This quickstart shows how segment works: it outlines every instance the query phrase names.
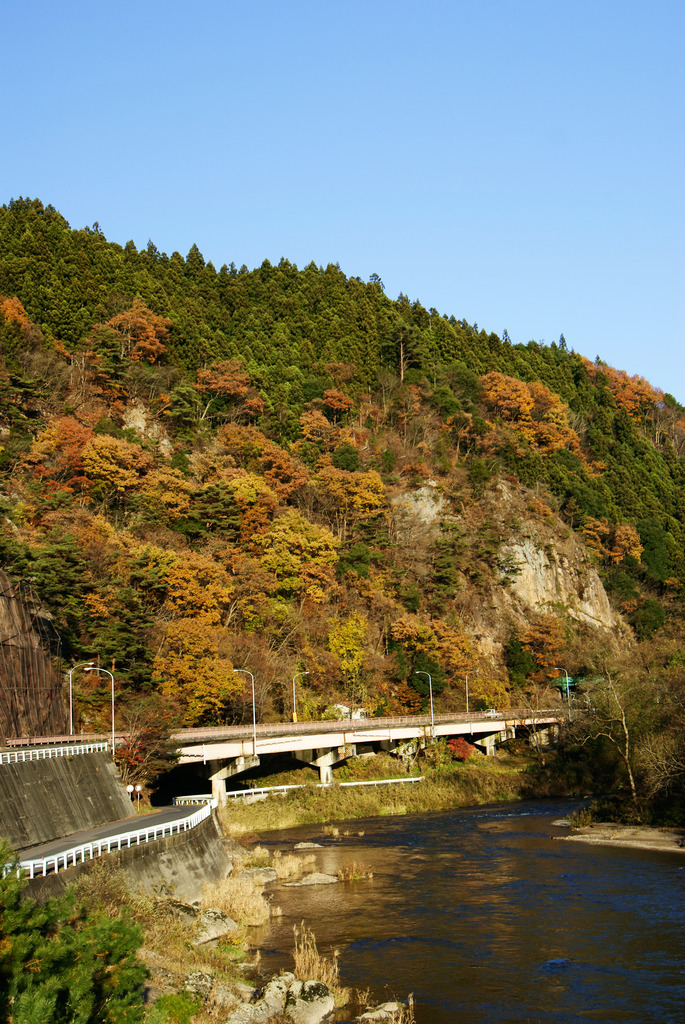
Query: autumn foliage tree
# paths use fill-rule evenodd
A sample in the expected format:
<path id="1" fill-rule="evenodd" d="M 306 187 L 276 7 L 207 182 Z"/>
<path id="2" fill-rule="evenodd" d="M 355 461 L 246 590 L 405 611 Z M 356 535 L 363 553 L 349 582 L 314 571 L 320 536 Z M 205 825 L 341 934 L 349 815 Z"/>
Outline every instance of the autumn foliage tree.
<path id="1" fill-rule="evenodd" d="M 481 378 L 484 402 L 505 424 L 509 425 L 543 456 L 565 447 L 577 454 L 581 454 L 580 439 L 568 423 L 568 406 L 542 383 L 534 381 L 528 383 L 498 372 L 490 372 Z"/>
<path id="2" fill-rule="evenodd" d="M 113 331 L 119 340 L 119 357 L 139 361 L 143 360 L 149 363 L 155 363 L 165 352 L 169 330 L 172 325 L 171 321 L 152 312 L 140 298 L 136 298 L 130 308 L 111 318 L 104 326 Z"/>

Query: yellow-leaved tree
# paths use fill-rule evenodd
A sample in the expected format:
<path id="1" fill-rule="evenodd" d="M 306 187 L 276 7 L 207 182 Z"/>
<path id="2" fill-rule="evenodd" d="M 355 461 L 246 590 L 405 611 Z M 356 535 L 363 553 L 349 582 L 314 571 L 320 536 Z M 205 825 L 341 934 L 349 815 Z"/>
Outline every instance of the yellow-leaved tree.
<path id="1" fill-rule="evenodd" d="M 287 597 L 298 597 L 303 600 L 307 598 L 316 603 L 322 603 L 332 591 L 336 590 L 335 577 L 338 542 L 328 529 L 310 522 L 295 510 L 289 510 L 272 523 L 268 533 L 255 539 L 263 551 L 261 562 L 263 569 L 272 574 L 276 582 L 275 591 Z"/>
<path id="2" fill-rule="evenodd" d="M 213 616 L 203 614 L 192 617 L 180 618 L 168 625 L 161 648 L 153 662 L 153 675 L 159 691 L 182 716 L 185 725 L 212 723 L 220 724 L 227 720 L 230 702 L 242 689 L 244 680 L 233 672 L 233 664 L 226 652 L 227 642 L 225 631 L 218 626 Z"/>
<path id="3" fill-rule="evenodd" d="M 122 495 L 135 489 L 139 486 L 142 478 L 153 465 L 152 457 L 138 445 L 107 435 L 97 435 L 88 442 L 83 450 L 83 463 L 86 475 L 96 488 L 111 496 Z"/>
<path id="4" fill-rule="evenodd" d="M 366 648 L 369 629 L 367 619 L 357 612 L 342 620 L 337 620 L 329 631 L 328 642 L 329 649 L 335 656 L 346 684 L 347 695 L 352 707 L 363 704 L 365 697 L 365 689 L 361 677 L 361 671 L 366 659 Z"/>

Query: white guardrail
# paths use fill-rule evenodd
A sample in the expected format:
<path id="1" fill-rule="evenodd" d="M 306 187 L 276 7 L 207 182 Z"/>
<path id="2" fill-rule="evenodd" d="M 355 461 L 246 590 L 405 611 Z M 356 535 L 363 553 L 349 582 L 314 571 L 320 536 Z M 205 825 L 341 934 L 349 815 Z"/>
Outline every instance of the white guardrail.
<path id="1" fill-rule="evenodd" d="M 50 856 L 20 861 L 16 866 L 4 866 L 3 877 L 15 869 L 18 877 L 22 874 L 28 874 L 29 878 L 44 876 L 53 871 L 57 872 L 111 852 L 146 843 L 192 829 L 210 816 L 215 803 L 210 799 L 202 807 L 185 817 L 169 822 L 129 831 L 77 846 Z"/>
<path id="2" fill-rule="evenodd" d="M 282 786 L 258 787 L 236 791 L 226 791 L 226 797 L 234 798 L 284 793 L 291 790 L 307 788 L 306 784 L 291 784 Z M 405 778 L 334 783 L 324 784 L 320 783 L 316 784 L 316 788 L 332 788 L 336 786 L 344 787 L 371 786 L 418 783 L 423 780 L 425 776 Z M 200 795 L 187 795 L 173 798 L 174 805 L 187 805 L 210 801 L 214 799 L 209 795 L 204 794 Z"/>
<path id="3" fill-rule="evenodd" d="M 56 757 L 73 756 L 87 753 L 109 751 L 109 742 L 99 742 L 83 743 L 46 748 L 37 748 L 0 751 L 0 765 Z"/>

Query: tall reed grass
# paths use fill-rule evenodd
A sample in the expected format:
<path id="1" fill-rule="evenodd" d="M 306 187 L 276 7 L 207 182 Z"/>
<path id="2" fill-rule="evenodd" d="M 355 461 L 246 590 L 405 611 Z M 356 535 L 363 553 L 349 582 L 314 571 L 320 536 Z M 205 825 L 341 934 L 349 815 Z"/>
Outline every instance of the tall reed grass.
<path id="1" fill-rule="evenodd" d="M 338 952 L 334 951 L 332 960 L 320 954 L 318 950 L 315 935 L 306 925 L 304 920 L 300 926 L 294 925 L 294 947 L 293 954 L 295 976 L 303 981 L 312 980 L 320 981 L 328 987 L 335 999 L 336 1005 L 341 1006 L 346 1005 L 350 1000 L 351 992 L 346 988 L 341 986 L 339 980 Z"/>

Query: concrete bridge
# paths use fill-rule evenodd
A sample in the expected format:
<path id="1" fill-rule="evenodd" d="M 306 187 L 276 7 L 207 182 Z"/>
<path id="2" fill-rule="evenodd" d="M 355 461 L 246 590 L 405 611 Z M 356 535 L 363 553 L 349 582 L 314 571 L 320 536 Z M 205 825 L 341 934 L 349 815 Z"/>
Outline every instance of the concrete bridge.
<path id="1" fill-rule="evenodd" d="M 290 753 L 294 758 L 319 769 L 321 783 L 331 784 L 333 765 L 353 756 L 365 753 L 396 750 L 401 744 L 417 740 L 422 747 L 436 737 L 464 737 L 488 754 L 494 753 L 496 744 L 515 737 L 518 730 L 535 736 L 539 745 L 548 745 L 564 715 L 559 709 L 508 709 L 501 711 L 492 709 L 485 712 L 326 721 L 185 729 L 171 734 L 178 747 L 180 764 L 203 764 L 212 786 L 212 795 L 221 803 L 226 803 L 226 780 L 260 763 L 262 756 L 278 753 Z"/>

